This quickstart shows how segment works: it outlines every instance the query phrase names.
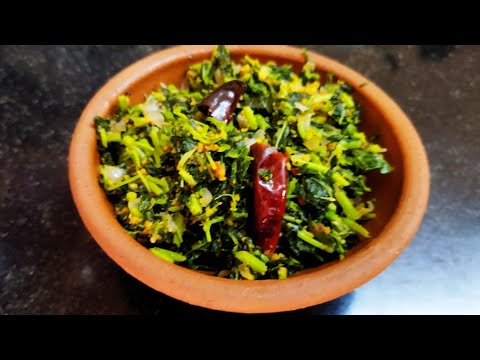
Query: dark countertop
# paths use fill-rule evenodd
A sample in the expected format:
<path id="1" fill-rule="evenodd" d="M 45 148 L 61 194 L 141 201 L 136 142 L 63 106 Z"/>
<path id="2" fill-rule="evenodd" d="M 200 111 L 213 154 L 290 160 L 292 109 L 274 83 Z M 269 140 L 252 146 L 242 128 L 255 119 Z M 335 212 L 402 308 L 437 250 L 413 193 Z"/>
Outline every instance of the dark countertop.
<path id="1" fill-rule="evenodd" d="M 125 66 L 146 55 L 165 46 L 123 46 L 119 45 L 95 46 L 0 46 L 0 314 L 158 314 L 177 313 L 207 316 L 224 316 L 231 315 L 188 305 L 152 290 L 127 274 L 105 255 L 83 226 L 71 198 L 67 176 L 67 153 L 72 132 L 83 107 L 105 81 Z M 325 304 L 293 312 L 270 316 L 288 316 L 324 314 L 480 314 L 480 46 L 329 46 L 309 45 L 308 48 L 335 58 L 357 70 L 375 82 L 394 98 L 410 117 L 422 137 L 428 153 L 431 169 L 431 194 L 428 209 L 422 225 L 413 241 L 394 263 L 378 276 L 351 293 Z"/>

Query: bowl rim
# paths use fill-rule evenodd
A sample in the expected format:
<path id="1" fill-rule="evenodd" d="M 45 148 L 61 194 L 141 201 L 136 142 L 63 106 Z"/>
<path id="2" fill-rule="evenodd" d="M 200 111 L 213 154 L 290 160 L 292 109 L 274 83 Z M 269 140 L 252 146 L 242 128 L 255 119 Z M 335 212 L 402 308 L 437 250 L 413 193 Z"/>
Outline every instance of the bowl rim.
<path id="1" fill-rule="evenodd" d="M 328 57 L 309 51 L 309 58 L 321 71 L 331 71 L 339 78 L 347 82 L 380 112 L 384 120 L 389 122 L 399 146 L 404 168 L 403 184 L 397 208 L 381 232 L 368 244 L 340 262 L 324 265 L 320 272 L 313 271 L 282 280 L 238 281 L 211 276 L 159 259 L 125 232 L 114 216 L 98 181 L 95 132 L 92 125 L 94 116 L 107 113 L 113 100 L 126 91 L 136 81 L 179 58 L 211 53 L 214 45 L 182 45 L 158 51 L 137 61 L 115 75 L 98 90 L 85 107 L 76 125 L 71 141 L 68 159 L 68 172 L 71 191 L 78 212 L 88 231 L 108 256 L 129 274 L 154 289 L 172 297 L 190 304 L 217 310 L 245 313 L 267 313 L 294 310 L 323 303 L 348 293 L 362 285 L 377 275 L 393 262 L 410 242 L 419 228 L 427 207 L 430 188 L 430 175 L 427 155 L 419 135 L 410 120 L 393 99 L 373 82 L 354 70 Z M 303 49 L 285 45 L 227 45 L 232 54 L 249 54 L 253 57 L 279 55 L 283 58 L 299 62 L 303 57 Z"/>

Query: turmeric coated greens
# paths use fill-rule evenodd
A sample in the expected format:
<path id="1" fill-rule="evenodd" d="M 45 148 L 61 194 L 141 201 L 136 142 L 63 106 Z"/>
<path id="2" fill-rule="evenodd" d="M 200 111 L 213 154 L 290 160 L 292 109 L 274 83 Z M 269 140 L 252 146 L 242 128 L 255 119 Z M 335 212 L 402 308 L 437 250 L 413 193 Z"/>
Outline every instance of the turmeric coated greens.
<path id="1" fill-rule="evenodd" d="M 371 191 L 366 182 L 365 172 L 377 169 L 383 174 L 394 170 L 382 156 L 386 150 L 366 137 L 357 127 L 360 122 L 360 108 L 351 95 L 352 90 L 349 85 L 330 76 L 321 79 L 305 52 L 305 63 L 301 72 L 296 74 L 290 65 L 278 65 L 273 62 L 264 63 L 247 56 L 236 62 L 232 60 L 226 46 L 216 46 L 210 59 L 189 67 L 186 75 L 189 85 L 185 88 L 162 84 L 140 104 L 131 104 L 128 95 L 118 97 L 118 109 L 108 118 L 96 117 L 95 121 L 100 162 L 100 181 L 114 207 L 116 217 L 129 234 L 161 259 L 193 269 L 207 271 L 215 275 L 235 279 L 284 279 L 298 271 L 340 258 L 362 238 L 369 238 L 369 233 L 362 224 L 374 216 L 374 203 L 366 195 Z M 250 148 L 255 143 L 268 145 L 284 156 L 287 175 L 283 217 L 278 245 L 267 252 L 255 241 L 253 155 Z M 235 80 L 233 88 L 242 89 L 229 108 L 222 107 L 211 95 L 224 84 Z M 257 171 L 259 180 L 268 183 L 272 178 L 271 170 L 263 168 Z M 225 113 L 225 121 L 214 114 Z M 211 106 L 208 112 L 199 104 Z"/>

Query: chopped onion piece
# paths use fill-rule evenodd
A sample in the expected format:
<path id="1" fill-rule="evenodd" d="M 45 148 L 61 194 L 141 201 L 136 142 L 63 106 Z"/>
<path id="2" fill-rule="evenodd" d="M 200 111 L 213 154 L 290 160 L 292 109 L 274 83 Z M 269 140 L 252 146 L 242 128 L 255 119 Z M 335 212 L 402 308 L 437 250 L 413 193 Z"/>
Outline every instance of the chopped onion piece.
<path id="1" fill-rule="evenodd" d="M 122 120 L 117 122 L 115 121 L 113 121 L 110 127 L 110 129 L 112 132 L 119 133 L 126 131 L 126 123 Z"/>
<path id="2" fill-rule="evenodd" d="M 302 112 L 304 112 L 308 110 L 309 108 L 301 103 L 299 102 L 297 102 L 294 104 L 296 108 Z"/>
<path id="3" fill-rule="evenodd" d="M 202 207 L 205 207 L 209 205 L 213 198 L 213 196 L 210 191 L 206 188 L 205 187 L 201 189 L 202 193 L 202 197 L 200 199 L 200 203 Z"/>
<path id="4" fill-rule="evenodd" d="M 152 123 L 158 127 L 162 127 L 164 123 L 164 117 L 160 109 L 157 104 L 157 100 L 152 96 L 149 96 L 143 105 L 143 109 L 144 113 Z"/>
<path id="5" fill-rule="evenodd" d="M 244 140 L 244 145 L 248 147 L 249 149 L 250 147 L 251 146 L 256 143 L 256 139 L 254 138 L 249 138 Z"/>
<path id="6" fill-rule="evenodd" d="M 170 213 L 168 212 L 163 212 L 159 213 L 160 217 L 161 215 L 162 221 L 166 226 L 166 229 L 168 232 L 175 233 L 178 229 L 177 225 L 174 220 L 174 219 Z"/>
<path id="7" fill-rule="evenodd" d="M 258 129 L 254 135 L 254 139 L 262 140 L 265 139 L 265 130 L 263 129 L 259 129 L 259 131 Z"/>
<path id="8" fill-rule="evenodd" d="M 115 184 L 119 182 L 122 179 L 126 172 L 126 170 L 119 167 L 112 166 L 108 165 L 104 165 L 104 170 L 105 176 L 111 184 Z"/>

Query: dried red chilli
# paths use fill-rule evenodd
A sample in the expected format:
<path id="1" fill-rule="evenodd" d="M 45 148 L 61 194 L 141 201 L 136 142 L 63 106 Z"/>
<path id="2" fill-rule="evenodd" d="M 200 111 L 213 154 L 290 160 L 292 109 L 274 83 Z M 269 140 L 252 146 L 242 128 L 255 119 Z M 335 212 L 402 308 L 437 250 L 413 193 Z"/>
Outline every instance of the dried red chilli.
<path id="1" fill-rule="evenodd" d="M 237 80 L 233 80 L 222 85 L 216 89 L 204 99 L 202 101 L 198 107 L 198 109 L 206 115 L 214 117 L 218 120 L 227 122 L 231 120 L 235 108 L 240 98 L 243 94 L 247 87 L 245 83 Z"/>
<path id="2" fill-rule="evenodd" d="M 267 257 L 273 255 L 278 244 L 282 222 L 285 211 L 287 186 L 288 176 L 286 168 L 286 157 L 272 146 L 265 144 L 255 143 L 250 148 L 252 154 L 254 159 L 253 173 L 254 199 L 254 233 L 257 243 L 263 250 Z"/>

